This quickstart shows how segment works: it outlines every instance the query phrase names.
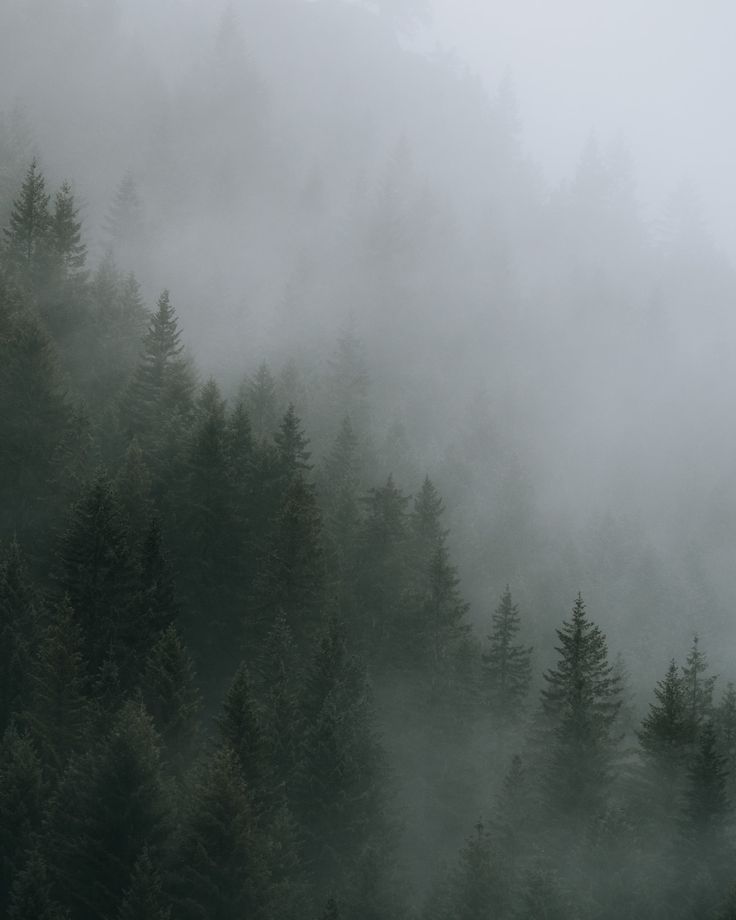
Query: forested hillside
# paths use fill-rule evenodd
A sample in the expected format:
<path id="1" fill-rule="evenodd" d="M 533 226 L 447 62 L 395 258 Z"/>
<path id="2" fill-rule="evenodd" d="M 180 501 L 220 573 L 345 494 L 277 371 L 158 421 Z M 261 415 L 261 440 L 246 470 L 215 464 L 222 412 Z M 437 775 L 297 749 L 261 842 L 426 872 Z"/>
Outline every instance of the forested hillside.
<path id="1" fill-rule="evenodd" d="M 137 4 L 11 1 L 0 10 L 0 761 L 0 916 L 20 920 L 393 920 L 734 918 L 736 740 L 733 440 L 730 434 L 733 270 L 708 234 L 691 193 L 682 189 L 656 225 L 642 219 L 624 149 L 591 139 L 571 183 L 550 190 L 524 154 L 511 82 L 491 97 L 451 60 L 410 51 L 397 30 L 422 4 L 249 0 L 219 17 L 161 2 L 142 28 Z"/>

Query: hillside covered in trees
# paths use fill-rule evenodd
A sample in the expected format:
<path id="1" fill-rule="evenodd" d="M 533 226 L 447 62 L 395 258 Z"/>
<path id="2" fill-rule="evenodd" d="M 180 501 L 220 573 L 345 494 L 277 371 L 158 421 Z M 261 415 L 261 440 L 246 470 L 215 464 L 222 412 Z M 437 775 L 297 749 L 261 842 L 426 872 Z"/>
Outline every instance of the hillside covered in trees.
<path id="1" fill-rule="evenodd" d="M 641 219 L 623 153 L 590 142 L 570 185 L 547 191 L 522 151 L 512 89 L 504 84 L 493 99 L 449 63 L 411 53 L 393 31 L 413 5 L 255 2 L 227 12 L 206 40 L 175 30 L 158 69 L 149 46 L 117 5 L 39 2 L 0 9 L 0 49 L 27 45 L 14 85 L 40 53 L 68 55 L 58 81 L 29 99 L 8 100 L 0 126 L 0 916 L 15 920 L 503 920 L 657 918 L 728 920 L 736 916 L 736 704 L 731 556 L 736 530 L 730 475 L 734 445 L 712 421 L 729 407 L 727 320 L 736 280 L 683 191 L 657 228 Z M 695 336 L 689 318 L 696 302 L 703 314 Z"/>

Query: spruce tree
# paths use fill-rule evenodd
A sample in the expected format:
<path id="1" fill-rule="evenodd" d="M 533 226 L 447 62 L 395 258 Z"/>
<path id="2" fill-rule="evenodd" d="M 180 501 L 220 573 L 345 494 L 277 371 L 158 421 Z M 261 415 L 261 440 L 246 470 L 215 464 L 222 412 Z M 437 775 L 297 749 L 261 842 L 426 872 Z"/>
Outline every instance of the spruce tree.
<path id="1" fill-rule="evenodd" d="M 121 710 L 107 734 L 96 746 L 71 762 L 62 780 L 55 800 L 46 840 L 47 848 L 62 901 L 71 907 L 74 920 L 97 920 L 101 917 L 114 916 L 129 887 L 132 872 L 142 851 L 148 846 L 152 855 L 161 853 L 169 828 L 168 794 L 161 775 L 159 743 L 150 718 L 142 707 L 129 703 Z"/>
<path id="2" fill-rule="evenodd" d="M 172 891 L 176 916 L 182 920 L 201 920 L 205 917 L 216 917 L 220 920 L 240 920 L 244 917 L 260 917 L 268 900 L 265 854 L 265 845 L 256 830 L 248 794 L 236 756 L 229 748 L 221 747 L 212 753 L 196 778 L 184 810 L 174 846 L 170 887 Z"/>
<path id="3" fill-rule="evenodd" d="M 714 686 L 717 678 L 708 674 L 708 664 L 706 656 L 699 647 L 699 637 L 695 634 L 692 646 L 682 670 L 683 685 L 686 705 L 690 720 L 696 727 L 712 716 Z"/>
<path id="4" fill-rule="evenodd" d="M 475 827 L 475 832 L 467 841 L 461 852 L 456 866 L 450 878 L 448 902 L 449 911 L 446 915 L 446 920 L 485 920 L 490 916 L 501 916 L 509 903 L 509 890 L 508 881 L 499 862 L 492 839 L 481 821 Z"/>
<path id="5" fill-rule="evenodd" d="M 602 809 L 613 775 L 617 741 L 613 732 L 620 702 L 619 686 L 608 658 L 607 642 L 600 628 L 588 619 L 582 597 L 578 595 L 571 618 L 557 629 L 559 663 L 543 675 L 547 685 L 542 691 L 542 722 L 545 768 L 544 785 L 548 804 L 556 818 L 577 828 Z"/>
<path id="6" fill-rule="evenodd" d="M 692 719 L 686 696 L 686 689 L 678 668 L 673 658 L 664 678 L 658 683 L 654 691 L 655 702 L 650 704 L 649 712 L 643 721 L 639 734 L 639 740 L 644 751 L 658 775 L 660 781 L 669 777 L 672 781 L 682 769 L 691 752 L 696 734 L 696 726 Z"/>
<path id="7" fill-rule="evenodd" d="M 512 722 L 518 718 L 528 694 L 531 680 L 531 662 L 532 648 L 517 641 L 521 626 L 518 608 L 513 602 L 510 590 L 507 585 L 492 619 L 492 632 L 488 637 L 490 646 L 483 656 L 485 688 L 492 711 L 501 721 Z"/>
<path id="8" fill-rule="evenodd" d="M 161 874 L 157 868 L 147 848 L 144 849 L 134 865 L 129 887 L 126 891 L 115 920 L 168 920 L 171 916 L 171 907 L 164 894 Z"/>
<path id="9" fill-rule="evenodd" d="M 25 864 L 15 877 L 10 893 L 10 898 L 7 916 L 8 920 L 68 920 L 70 914 L 52 898 L 52 884 L 45 859 L 39 849 L 34 847 L 29 853 Z"/>
<path id="10" fill-rule="evenodd" d="M 175 626 L 171 624 L 161 633 L 151 648 L 142 671 L 141 684 L 141 697 L 150 715 L 170 757 L 180 758 L 192 753 L 202 702 L 196 681 L 196 674 L 192 660 Z"/>
<path id="11" fill-rule="evenodd" d="M 47 628 L 31 673 L 31 696 L 26 718 L 46 765 L 57 775 L 62 772 L 70 756 L 79 750 L 88 733 L 90 716 L 90 706 L 85 690 L 88 685 L 83 656 L 83 643 L 80 625 L 66 597 L 57 607 Z"/>
<path id="12" fill-rule="evenodd" d="M 84 277 L 87 249 L 82 240 L 82 226 L 71 186 L 68 182 L 64 182 L 54 198 L 54 208 L 49 221 L 49 239 L 54 257 L 59 262 L 63 280 L 80 279 Z"/>
<path id="13" fill-rule="evenodd" d="M 244 663 L 238 669 L 223 703 L 222 712 L 217 722 L 220 739 L 235 755 L 250 793 L 256 813 L 261 812 L 268 802 L 271 778 L 268 762 L 267 742 L 261 709 L 255 697 L 255 690 Z"/>
<path id="14" fill-rule="evenodd" d="M 278 430 L 274 435 L 274 440 L 278 453 L 282 478 L 288 483 L 294 476 L 307 474 L 313 468 L 309 463 L 311 454 L 307 449 L 309 442 L 304 433 L 301 422 L 297 415 L 293 404 L 289 404 L 288 408 L 282 419 Z"/>
<path id="15" fill-rule="evenodd" d="M 23 866 L 26 852 L 33 844 L 41 826 L 44 800 L 46 791 L 39 757 L 30 736 L 20 733 L 12 724 L 5 732 L 0 743 L 0 915 L 4 917 L 13 881 Z"/>
<path id="16" fill-rule="evenodd" d="M 30 163 L 18 196 L 13 204 L 8 227 L 3 230 L 6 258 L 10 266 L 18 272 L 22 281 L 34 285 L 42 281 L 46 270 L 49 251 L 49 234 L 50 222 L 49 205 L 50 197 L 46 190 L 45 179 L 35 158 Z"/>
<path id="17" fill-rule="evenodd" d="M 244 387 L 246 400 L 255 436 L 259 441 L 269 437 L 274 433 L 277 418 L 276 399 L 276 385 L 272 374 L 267 364 L 262 363 L 253 377 Z"/>

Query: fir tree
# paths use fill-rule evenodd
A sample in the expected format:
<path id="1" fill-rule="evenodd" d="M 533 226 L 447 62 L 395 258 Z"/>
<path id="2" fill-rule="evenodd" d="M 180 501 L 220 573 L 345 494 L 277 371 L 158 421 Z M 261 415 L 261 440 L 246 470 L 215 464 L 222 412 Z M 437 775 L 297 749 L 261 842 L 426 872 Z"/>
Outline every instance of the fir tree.
<path id="1" fill-rule="evenodd" d="M 276 384 L 272 374 L 267 364 L 263 363 L 259 367 L 257 372 L 245 387 L 245 396 L 255 436 L 259 441 L 269 437 L 273 434 L 276 424 Z"/>
<path id="2" fill-rule="evenodd" d="M 78 751 L 89 727 L 90 708 L 85 689 L 88 684 L 84 666 L 82 637 L 78 621 L 67 598 L 57 608 L 48 626 L 31 673 L 31 700 L 26 717 L 46 764 L 58 775 L 62 772 L 69 757 Z"/>
<path id="3" fill-rule="evenodd" d="M 304 475 L 312 469 L 309 461 L 311 454 L 307 449 L 309 441 L 304 434 L 300 420 L 296 414 L 294 405 L 290 404 L 274 437 L 281 467 L 281 474 L 287 482 L 297 475 Z"/>
<path id="4" fill-rule="evenodd" d="M 458 863 L 450 878 L 447 920 L 484 920 L 488 917 L 501 915 L 505 909 L 509 900 L 508 881 L 499 864 L 493 843 L 482 822 L 479 821 L 472 836 L 468 839 L 460 854 Z"/>
<path id="5" fill-rule="evenodd" d="M 158 741 L 150 718 L 140 706 L 128 703 L 120 712 L 108 734 L 96 747 L 71 762 L 61 783 L 54 804 L 47 843 L 62 900 L 71 907 L 74 920 L 91 920 L 114 915 L 129 888 L 131 875 L 141 852 L 148 846 L 152 854 L 160 852 L 168 832 L 168 809 L 167 794 L 161 775 Z"/>
<path id="6" fill-rule="evenodd" d="M 255 698 L 254 688 L 245 665 L 241 664 L 225 698 L 218 724 L 219 735 L 222 741 L 236 756 L 246 785 L 250 792 L 256 812 L 263 808 L 267 798 L 270 779 L 267 756 L 268 752 L 262 714 Z"/>
<path id="7" fill-rule="evenodd" d="M 12 886 L 7 916 L 8 920 L 68 920 L 70 914 L 52 898 L 52 884 L 44 857 L 36 847 L 30 851 L 25 864 L 16 877 Z"/>
<path id="8" fill-rule="evenodd" d="M 141 697 L 170 756 L 182 756 L 191 752 L 197 730 L 197 722 L 202 706 L 193 662 L 175 626 L 170 624 L 160 635 L 151 648 L 146 660 L 141 679 Z"/>
<path id="9" fill-rule="evenodd" d="M 81 223 L 71 186 L 68 182 L 64 182 L 54 198 L 54 209 L 49 221 L 49 237 L 54 256 L 59 262 L 62 272 L 62 277 L 66 279 L 79 279 L 84 277 L 87 249 L 82 240 Z"/>
<path id="10" fill-rule="evenodd" d="M 557 666 L 543 674 L 547 685 L 542 692 L 542 710 L 545 744 L 546 774 L 544 780 L 548 803 L 558 818 L 567 820 L 574 826 L 589 818 L 601 809 L 612 778 L 616 741 L 612 731 L 619 708 L 619 687 L 609 663 L 606 639 L 600 628 L 588 619 L 582 598 L 579 594 L 571 617 L 557 632 L 560 644 L 557 648 L 559 659 Z"/>
<path id="11" fill-rule="evenodd" d="M 643 721 L 639 734 L 639 739 L 643 749 L 661 779 L 669 776 L 672 780 L 679 773 L 689 756 L 695 739 L 696 727 L 692 720 L 686 697 L 686 689 L 678 668 L 673 658 L 663 680 L 659 681 L 654 691 L 655 702 L 650 704 L 649 712 Z"/>
<path id="12" fill-rule="evenodd" d="M 110 484 L 103 476 L 99 476 L 73 510 L 70 523 L 61 543 L 59 554 L 58 580 L 61 591 L 67 595 L 81 626 L 89 674 L 93 676 L 110 653 L 120 669 L 127 669 L 133 649 L 130 635 L 125 642 L 126 628 L 136 595 L 135 564 L 127 539 L 127 533 L 117 500 Z"/>
<path id="13" fill-rule="evenodd" d="M 513 721 L 517 718 L 528 694 L 531 680 L 531 662 L 532 648 L 516 641 L 521 628 L 518 606 L 513 603 L 508 585 L 492 618 L 492 631 L 488 638 L 491 647 L 483 655 L 485 687 L 493 713 L 502 720 Z"/>
<path id="14" fill-rule="evenodd" d="M 712 715 L 714 687 L 717 677 L 708 675 L 708 665 L 706 657 L 699 647 L 699 638 L 696 634 L 693 639 L 693 643 L 682 671 L 683 687 L 685 695 L 685 701 L 689 717 L 692 723 L 697 726 Z"/>
<path id="15" fill-rule="evenodd" d="M 34 157 L 29 167 L 17 198 L 13 205 L 8 226 L 4 231 L 4 237 L 6 256 L 9 264 L 18 271 L 25 282 L 35 284 L 40 281 L 47 266 L 49 243 L 49 227 L 50 223 L 49 206 L 50 196 L 46 193 L 45 179 Z"/>
<path id="16" fill-rule="evenodd" d="M 126 266 L 132 261 L 134 255 L 139 254 L 144 227 L 143 218 L 143 209 L 136 182 L 131 172 L 126 172 L 117 188 L 104 225 L 104 230 L 110 248 L 120 263 Z"/>
<path id="17" fill-rule="evenodd" d="M 224 746 L 213 753 L 197 778 L 187 803 L 175 844 L 171 886 L 174 897 L 176 916 L 182 920 L 200 920 L 204 917 L 216 917 L 220 920 L 240 920 L 244 917 L 259 917 L 267 900 L 266 867 L 263 842 L 257 837 L 246 787 L 235 754 Z"/>
<path id="18" fill-rule="evenodd" d="M 725 758 L 718 751 L 716 734 L 712 722 L 706 722 L 700 733 L 697 751 L 688 768 L 688 781 L 683 812 L 683 833 L 699 849 L 704 846 L 717 848 L 716 843 L 718 837 L 723 832 L 729 806 L 726 789 L 727 773 Z"/>
<path id="19" fill-rule="evenodd" d="M 169 920 L 171 913 L 171 907 L 164 896 L 161 876 L 147 848 L 144 849 L 133 868 L 130 885 L 125 894 L 124 898 L 116 915 L 116 920 Z"/>
<path id="20" fill-rule="evenodd" d="M 40 760 L 29 735 L 20 733 L 12 724 L 5 732 L 0 743 L 0 915 L 4 916 L 13 880 L 23 866 L 25 853 L 32 845 L 41 825 L 45 791 Z"/>

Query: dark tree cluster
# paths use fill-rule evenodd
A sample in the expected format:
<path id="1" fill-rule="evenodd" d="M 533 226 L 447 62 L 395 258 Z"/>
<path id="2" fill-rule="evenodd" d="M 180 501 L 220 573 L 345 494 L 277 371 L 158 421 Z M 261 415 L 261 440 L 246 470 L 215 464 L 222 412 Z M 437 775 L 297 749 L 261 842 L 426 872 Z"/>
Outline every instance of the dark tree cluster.
<path id="1" fill-rule="evenodd" d="M 672 661 L 636 734 L 624 720 L 625 687 L 601 629 L 590 619 L 581 596 L 557 632 L 556 659 L 536 683 L 529 631 L 507 586 L 489 619 L 487 640 L 478 639 L 452 558 L 442 496 L 429 477 L 407 495 L 366 446 L 365 414 L 332 417 L 333 439 L 311 445 L 295 403 L 282 401 L 276 376 L 265 362 L 228 398 L 214 379 L 200 381 L 167 290 L 148 313 L 134 277 L 120 273 L 110 253 L 90 272 L 77 205 L 68 182 L 51 198 L 37 161 L 32 161 L 11 210 L 0 263 L 0 915 L 15 920 L 310 918 L 377 920 L 421 915 L 429 920 L 732 916 L 733 819 L 730 805 L 736 761 L 736 692 L 731 684 L 720 699 L 697 637 L 683 667 Z M 480 782 L 483 816 L 463 845 L 456 839 L 478 803 L 454 750 L 481 742 L 491 751 Z M 424 816 L 458 854 L 445 872 L 430 853 L 422 872 L 412 870 Z M 138 205 L 128 182 L 114 203 L 109 232 L 128 233 Z M 346 339 L 340 341 L 341 375 L 366 382 L 351 371 Z"/>

